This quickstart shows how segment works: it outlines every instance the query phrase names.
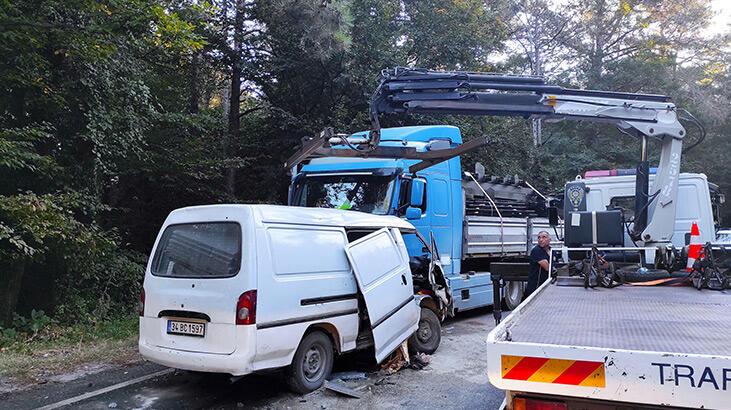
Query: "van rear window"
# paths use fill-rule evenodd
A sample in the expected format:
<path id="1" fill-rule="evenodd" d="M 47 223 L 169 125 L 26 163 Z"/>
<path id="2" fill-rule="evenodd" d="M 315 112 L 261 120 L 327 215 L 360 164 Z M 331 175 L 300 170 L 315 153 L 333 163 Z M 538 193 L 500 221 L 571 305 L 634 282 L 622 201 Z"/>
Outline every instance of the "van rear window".
<path id="1" fill-rule="evenodd" d="M 157 276 L 178 277 L 215 278 L 235 276 L 238 272 L 241 262 L 241 228 L 239 224 L 234 222 L 214 222 L 210 223 L 198 223 L 170 225 L 165 230 L 155 252 L 151 269 L 152 274 Z"/>

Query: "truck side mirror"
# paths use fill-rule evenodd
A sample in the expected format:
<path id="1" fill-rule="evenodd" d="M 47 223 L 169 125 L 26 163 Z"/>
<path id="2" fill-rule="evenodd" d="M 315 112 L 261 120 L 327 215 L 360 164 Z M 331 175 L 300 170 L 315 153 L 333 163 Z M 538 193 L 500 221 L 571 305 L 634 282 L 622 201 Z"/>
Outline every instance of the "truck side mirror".
<path id="1" fill-rule="evenodd" d="M 558 208 L 554 206 L 552 206 L 547 208 L 549 225 L 553 227 L 555 227 L 559 225 L 558 214 Z"/>
<path id="2" fill-rule="evenodd" d="M 426 183 L 425 179 L 418 178 L 414 178 L 411 182 L 411 186 L 410 199 L 409 203 L 410 207 L 421 208 L 423 205 L 423 201 Z"/>
<path id="3" fill-rule="evenodd" d="M 420 219 L 422 215 L 422 211 L 420 208 L 411 206 L 406 209 L 406 213 L 405 215 L 407 220 L 416 220 Z"/>

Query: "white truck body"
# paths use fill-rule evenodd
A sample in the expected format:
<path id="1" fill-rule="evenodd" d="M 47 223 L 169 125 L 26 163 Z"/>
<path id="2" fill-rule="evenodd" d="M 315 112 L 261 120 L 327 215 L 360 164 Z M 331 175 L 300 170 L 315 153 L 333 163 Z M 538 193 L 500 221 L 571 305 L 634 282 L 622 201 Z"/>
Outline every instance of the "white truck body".
<path id="1" fill-rule="evenodd" d="M 714 218 L 710 198 L 709 186 L 705 175 L 696 173 L 683 173 L 679 174 L 676 214 L 673 231 L 672 244 L 677 248 L 681 248 L 686 245 L 685 238 L 690 231 L 693 221 L 697 222 L 700 229 L 702 242 L 713 242 L 715 235 Z M 629 205 L 628 210 L 632 210 L 635 192 L 635 175 L 616 176 L 589 178 L 583 180 L 589 190 L 587 194 L 587 211 L 605 211 L 622 202 Z M 625 246 L 629 247 L 634 245 L 625 231 Z M 654 182 L 654 175 L 650 175 L 650 182 Z"/>
<path id="2" fill-rule="evenodd" d="M 337 354 L 355 349 L 360 325 L 358 294 L 363 293 L 369 315 L 377 361 L 381 361 L 416 330 L 419 319 L 419 309 L 414 299 L 408 256 L 400 230 L 414 232 L 414 227 L 402 219 L 348 211 L 263 205 L 214 205 L 178 209 L 169 215 L 157 238 L 145 273 L 143 313 L 140 318 L 139 352 L 148 360 L 179 369 L 242 375 L 262 370 L 290 366 L 302 338 L 315 327 L 332 337 Z M 253 322 L 239 323 L 241 297 L 254 294 Z M 352 229 L 360 232 L 358 240 L 349 241 L 348 232 Z"/>

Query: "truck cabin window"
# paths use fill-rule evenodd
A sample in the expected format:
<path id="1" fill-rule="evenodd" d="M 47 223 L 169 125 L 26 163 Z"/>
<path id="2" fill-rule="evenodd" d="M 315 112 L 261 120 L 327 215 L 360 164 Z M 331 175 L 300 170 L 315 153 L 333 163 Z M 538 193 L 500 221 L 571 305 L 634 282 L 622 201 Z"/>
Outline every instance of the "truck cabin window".
<path id="1" fill-rule="evenodd" d="M 151 269 L 152 275 L 171 277 L 186 277 L 209 278 L 234 276 L 238 273 L 241 262 L 241 228 L 239 224 L 234 222 L 217 222 L 213 223 L 196 223 L 171 225 L 166 228 L 156 250 Z"/>
<path id="2" fill-rule="evenodd" d="M 298 184 L 294 202 L 296 206 L 329 208 L 353 210 L 382 215 L 388 214 L 393 192 L 394 182 L 394 176 L 360 175 L 335 175 L 331 176 L 309 176 L 305 178 Z"/>
<path id="3" fill-rule="evenodd" d="M 616 210 L 614 209 L 622 210 L 624 219 L 626 221 L 632 220 L 634 218 L 634 214 L 635 196 L 623 196 L 621 197 L 614 197 L 610 199 L 610 203 L 606 210 Z"/>

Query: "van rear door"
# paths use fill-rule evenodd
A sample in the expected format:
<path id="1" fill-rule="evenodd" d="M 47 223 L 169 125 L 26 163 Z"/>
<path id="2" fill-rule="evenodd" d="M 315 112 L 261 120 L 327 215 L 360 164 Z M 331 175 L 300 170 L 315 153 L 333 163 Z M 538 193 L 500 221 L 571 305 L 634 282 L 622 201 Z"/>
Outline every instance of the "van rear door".
<path id="1" fill-rule="evenodd" d="M 381 362 L 418 328 L 419 309 L 414 300 L 412 279 L 408 261 L 400 251 L 398 242 L 394 236 L 398 232 L 390 232 L 386 227 L 346 245 L 346 252 L 365 302 L 372 329 L 377 363 Z"/>
<path id="2" fill-rule="evenodd" d="M 151 343 L 160 347 L 187 351 L 218 354 L 230 354 L 236 349 L 236 302 L 243 290 L 241 274 L 242 230 L 240 223 L 228 221 L 180 223 L 168 225 L 163 232 L 150 264 L 150 272 L 145 281 L 146 300 L 145 305 L 145 337 Z"/>

